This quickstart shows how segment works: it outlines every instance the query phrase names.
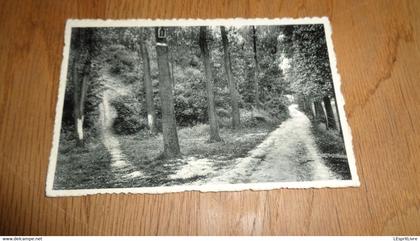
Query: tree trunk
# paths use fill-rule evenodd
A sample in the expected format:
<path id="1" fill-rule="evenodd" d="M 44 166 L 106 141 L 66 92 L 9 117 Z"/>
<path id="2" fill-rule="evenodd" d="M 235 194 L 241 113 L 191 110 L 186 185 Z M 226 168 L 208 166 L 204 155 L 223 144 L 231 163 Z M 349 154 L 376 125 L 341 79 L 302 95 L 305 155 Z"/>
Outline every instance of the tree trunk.
<path id="1" fill-rule="evenodd" d="M 305 108 L 305 112 L 308 114 L 310 119 L 313 120 L 314 120 L 315 116 L 315 114 L 312 107 L 311 102 L 309 98 L 304 96 L 303 99 L 304 104 Z"/>
<path id="2" fill-rule="evenodd" d="M 74 113 L 73 113 L 75 125 L 75 129 L 76 142 L 78 146 L 83 145 L 84 141 L 83 122 L 84 124 L 84 104 L 86 96 L 87 88 L 87 75 L 83 76 L 82 81 L 80 81 L 80 76 L 77 70 L 76 65 L 75 59 L 73 59 L 72 67 L 72 78 L 74 85 Z"/>
<path id="3" fill-rule="evenodd" d="M 323 97 L 324 107 L 325 105 L 325 110 L 328 121 L 328 127 L 333 129 L 337 129 L 337 128 L 334 116 L 333 110 L 331 105 L 330 98 L 328 96 L 324 96 L 326 97 Z"/>
<path id="4" fill-rule="evenodd" d="M 173 88 L 175 88 L 174 70 L 173 57 L 172 53 L 170 51 L 169 56 L 169 61 L 170 71 L 170 75 L 172 83 Z"/>
<path id="5" fill-rule="evenodd" d="M 259 108 L 261 107 L 261 103 L 259 97 L 259 76 L 260 70 L 258 58 L 257 53 L 257 41 L 256 30 L 255 26 L 252 26 L 253 38 L 253 48 L 255 65 L 254 80 L 254 101 L 257 108 Z"/>
<path id="6" fill-rule="evenodd" d="M 158 38 L 158 32 L 159 28 L 155 27 L 156 44 L 156 48 L 158 64 L 159 76 L 159 88 L 161 103 L 162 117 L 162 121 L 163 137 L 164 147 L 163 158 L 172 158 L 176 157 L 180 155 L 180 150 L 176 126 L 176 125 L 173 96 L 172 91 L 172 83 L 170 76 L 168 54 L 168 48 L 166 38 Z"/>
<path id="7" fill-rule="evenodd" d="M 229 44 L 227 34 L 227 32 L 224 26 L 221 26 L 222 44 L 223 44 L 224 54 L 224 65 L 228 84 L 230 95 L 231 103 L 232 125 L 233 129 L 238 129 L 240 126 L 240 117 L 239 106 L 238 102 L 239 96 L 236 86 L 235 80 L 233 77 L 231 64 L 230 53 Z"/>
<path id="8" fill-rule="evenodd" d="M 318 123 L 319 122 L 327 123 L 327 119 L 323 109 L 322 104 L 320 101 L 314 101 L 314 107 L 316 116 L 315 119 Z M 326 127 L 328 128 L 327 124 Z"/>
<path id="9" fill-rule="evenodd" d="M 144 38 L 142 38 L 140 42 L 140 51 L 143 62 L 144 82 L 145 95 L 147 114 L 148 125 L 150 133 L 152 134 L 156 133 L 156 118 L 153 100 L 153 88 L 151 76 L 150 63 L 149 55 L 147 47 L 145 43 L 144 42 Z"/>
<path id="10" fill-rule="evenodd" d="M 202 55 L 204 65 L 206 80 L 206 85 L 208 101 L 208 113 L 210 128 L 210 142 L 217 142 L 222 140 L 219 135 L 219 131 L 217 118 L 215 110 L 214 96 L 213 87 L 213 78 L 210 61 L 210 54 L 208 49 L 207 40 L 207 27 L 200 27 L 200 32 L 199 43 Z"/>

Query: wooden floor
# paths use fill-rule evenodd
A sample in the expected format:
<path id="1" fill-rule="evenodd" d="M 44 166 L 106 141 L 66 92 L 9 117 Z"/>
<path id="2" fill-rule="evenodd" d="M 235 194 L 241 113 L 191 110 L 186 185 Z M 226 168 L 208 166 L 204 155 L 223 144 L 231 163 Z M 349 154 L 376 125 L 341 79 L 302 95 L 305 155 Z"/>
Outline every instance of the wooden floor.
<path id="1" fill-rule="evenodd" d="M 331 1 L 274 1 L 270 0 L 192 1 L 115 1 L 1 0 L 0 8 L 0 234 L 69 235 L 268 235 L 292 234 L 299 235 L 333 234 L 337 235 L 376 234 L 420 234 L 420 1 L 381 1 L 375 0 Z M 333 37 L 346 105 L 345 109 L 351 126 L 358 171 L 362 183 L 360 188 L 257 191 L 210 193 L 191 192 L 159 195 L 101 195 L 67 198 L 46 198 L 44 194 L 49 153 L 51 145 L 63 44 L 64 26 L 66 18 L 213 18 L 236 17 L 299 17 L 328 15 L 332 23 Z"/>

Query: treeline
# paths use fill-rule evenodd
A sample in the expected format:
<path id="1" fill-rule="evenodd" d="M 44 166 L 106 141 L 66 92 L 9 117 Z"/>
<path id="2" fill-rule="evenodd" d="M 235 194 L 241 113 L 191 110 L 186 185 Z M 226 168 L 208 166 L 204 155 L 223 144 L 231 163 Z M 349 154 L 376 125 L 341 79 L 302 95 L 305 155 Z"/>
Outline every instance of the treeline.
<path id="1" fill-rule="evenodd" d="M 300 107 L 309 117 L 312 121 L 324 123 L 326 128 L 337 130 L 340 126 L 337 119 L 339 117 L 333 113 L 338 113 L 337 104 L 335 99 L 335 95 L 328 52 L 323 25 L 295 25 L 287 28 L 281 40 L 286 47 L 285 55 L 290 59 L 290 66 L 287 73 L 290 85 L 290 90 L 297 96 Z M 331 103 L 334 98 L 334 108 Z"/>
<path id="2" fill-rule="evenodd" d="M 250 27 L 236 28 L 202 27 L 168 28 L 73 28 L 69 64 L 69 74 L 65 102 L 65 111 L 62 122 L 73 128 L 78 144 L 82 144 L 85 138 L 83 130 L 93 130 L 98 119 L 98 107 L 104 86 L 100 76 L 107 64 L 111 73 L 120 76 L 128 84 L 134 83 L 138 94 L 136 98 L 142 105 L 140 112 L 146 117 L 148 130 L 152 133 L 162 130 L 164 141 L 164 156 L 169 158 L 180 154 L 176 129 L 177 125 L 193 125 L 200 122 L 208 122 L 210 127 L 209 141 L 221 141 L 218 118 L 229 116 L 232 128 L 237 129 L 241 127 L 240 109 L 264 108 L 275 115 L 287 110 L 283 95 L 286 88 L 283 81 L 284 77 L 278 65 L 279 55 L 277 37 L 281 29 L 277 27 Z M 132 101 L 125 99 L 125 103 Z"/>
<path id="3" fill-rule="evenodd" d="M 119 113 L 116 124 L 125 123 L 115 130 L 135 132 L 146 128 L 151 135 L 162 131 L 164 142 L 163 158 L 171 158 L 180 155 L 177 126 L 191 126 L 201 123 L 209 123 L 209 141 L 216 142 L 221 141 L 220 126 L 237 129 L 257 122 L 245 120 L 241 113 L 245 110 L 254 113 L 262 112 L 275 118 L 287 114 L 289 104 L 285 95 L 290 94 L 297 95 L 302 108 L 309 114 L 314 113 L 313 120 L 325 121 L 330 128 L 336 128 L 330 100 L 333 96 L 332 82 L 323 28 L 319 25 L 286 26 L 206 27 L 130 28 L 72 28 L 67 85 L 63 116 L 63 129 L 70 131 L 81 146 L 88 135 L 94 135 L 98 126 L 99 106 L 101 102 L 101 94 L 106 87 L 102 76 L 107 72 L 121 80 L 121 84 L 130 87 L 135 95 L 117 97 L 112 103 Z M 283 60 L 289 60 L 289 68 L 281 67 Z M 325 118 L 320 118 L 320 108 L 323 108 Z"/>

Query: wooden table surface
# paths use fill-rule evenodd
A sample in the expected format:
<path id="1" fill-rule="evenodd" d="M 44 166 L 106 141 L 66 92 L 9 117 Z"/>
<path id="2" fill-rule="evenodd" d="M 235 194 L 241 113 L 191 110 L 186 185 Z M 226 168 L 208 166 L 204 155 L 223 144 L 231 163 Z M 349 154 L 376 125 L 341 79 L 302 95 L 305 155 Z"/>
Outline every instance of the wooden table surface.
<path id="1" fill-rule="evenodd" d="M 298 235 L 341 235 L 420 234 L 420 1 L 380 1 L 376 0 L 332 1 L 272 1 L 268 0 L 230 1 L 115 1 L 1 0 L 0 6 L 0 234 L 19 235 L 267 235 L 293 234 Z M 63 45 L 64 27 L 66 18 L 216 18 L 239 17 L 303 17 L 308 16 L 329 16 L 332 24 L 334 43 L 349 123 L 352 129 L 357 168 L 361 181 L 361 188 L 254 191 L 212 193 L 191 192 L 156 195 L 100 195 L 64 198 L 46 198 L 44 193 L 49 153 L 51 146 Z"/>

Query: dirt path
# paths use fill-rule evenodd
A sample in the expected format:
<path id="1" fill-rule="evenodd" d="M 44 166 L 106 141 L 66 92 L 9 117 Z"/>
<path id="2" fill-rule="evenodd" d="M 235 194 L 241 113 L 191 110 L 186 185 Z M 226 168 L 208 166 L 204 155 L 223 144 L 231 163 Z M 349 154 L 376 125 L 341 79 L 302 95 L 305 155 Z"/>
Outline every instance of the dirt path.
<path id="1" fill-rule="evenodd" d="M 272 182 L 299 181 L 326 180 L 340 178 L 326 166 L 318 151 L 311 129 L 311 122 L 298 108 L 296 104 L 292 104 L 289 108 L 290 114 L 290 118 L 284 122 L 264 140 L 261 144 L 251 151 L 247 157 L 235 159 L 234 165 L 222 170 L 214 170 L 212 163 L 214 161 L 207 159 L 192 159 L 172 177 L 175 178 L 196 176 L 207 176 L 193 184 L 216 183 Z"/>
<path id="2" fill-rule="evenodd" d="M 117 116 L 117 113 L 115 109 L 110 103 L 115 96 L 125 95 L 130 91 L 113 78 L 107 74 L 103 74 L 103 80 L 105 84 L 105 89 L 103 93 L 102 100 L 100 107 L 100 118 L 102 121 L 101 125 L 102 129 L 102 139 L 103 143 L 107 149 L 111 156 L 111 167 L 115 177 L 115 182 L 124 182 L 130 179 L 143 176 L 143 174 L 140 170 L 136 170 L 134 166 L 130 164 L 126 157 L 121 150 L 119 141 L 112 131 L 112 125 L 114 120 Z"/>

